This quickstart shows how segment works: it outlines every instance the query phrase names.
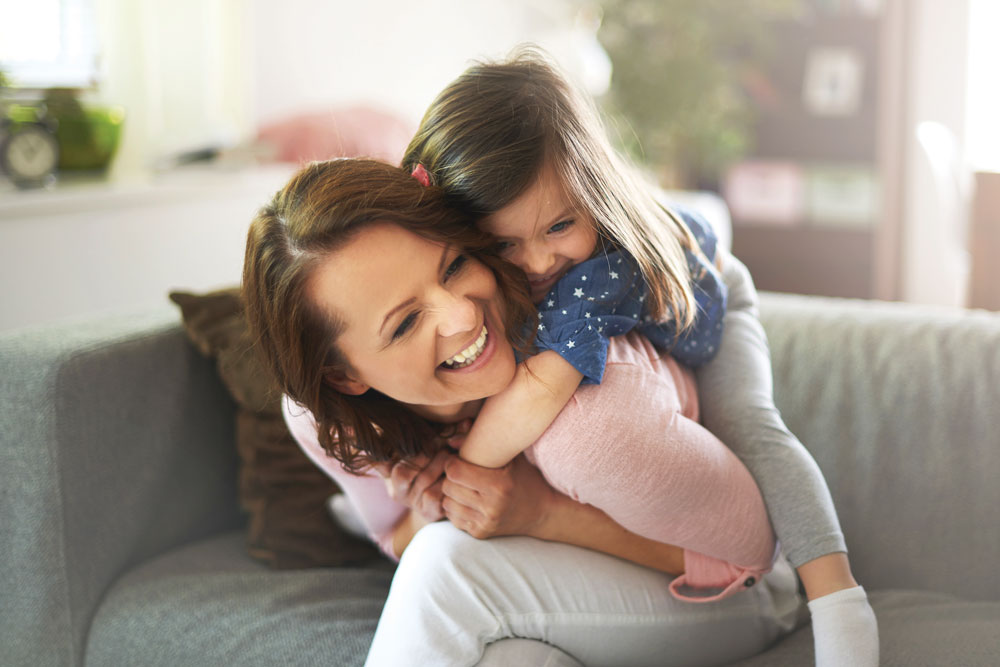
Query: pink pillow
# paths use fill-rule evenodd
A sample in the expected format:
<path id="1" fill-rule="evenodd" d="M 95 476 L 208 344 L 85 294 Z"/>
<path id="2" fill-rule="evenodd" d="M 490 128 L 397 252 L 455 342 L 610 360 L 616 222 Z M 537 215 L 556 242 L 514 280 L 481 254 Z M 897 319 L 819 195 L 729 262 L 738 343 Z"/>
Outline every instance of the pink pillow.
<path id="1" fill-rule="evenodd" d="M 273 149 L 273 159 L 282 162 L 301 163 L 338 157 L 369 157 L 383 160 L 398 165 L 415 129 L 395 115 L 367 107 L 359 106 L 296 115 L 261 127 L 258 133 L 259 142 Z"/>

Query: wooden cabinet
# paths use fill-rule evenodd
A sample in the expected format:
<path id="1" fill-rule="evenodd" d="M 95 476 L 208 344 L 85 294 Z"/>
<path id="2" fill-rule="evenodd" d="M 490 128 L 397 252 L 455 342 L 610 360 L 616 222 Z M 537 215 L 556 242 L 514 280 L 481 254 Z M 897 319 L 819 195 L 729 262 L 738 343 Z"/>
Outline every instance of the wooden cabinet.
<path id="1" fill-rule="evenodd" d="M 765 71 L 754 74 L 748 87 L 757 113 L 752 154 L 736 170 L 779 164 L 799 178 L 798 191 L 776 195 L 789 197 L 784 218 L 778 222 L 742 209 L 732 178 L 722 191 L 733 212 L 733 251 L 749 266 L 759 289 L 820 295 L 867 298 L 899 298 L 898 242 L 900 221 L 901 141 L 902 86 L 905 6 L 897 0 L 878 2 L 807 3 L 811 9 L 803 17 L 775 26 L 774 59 Z"/>

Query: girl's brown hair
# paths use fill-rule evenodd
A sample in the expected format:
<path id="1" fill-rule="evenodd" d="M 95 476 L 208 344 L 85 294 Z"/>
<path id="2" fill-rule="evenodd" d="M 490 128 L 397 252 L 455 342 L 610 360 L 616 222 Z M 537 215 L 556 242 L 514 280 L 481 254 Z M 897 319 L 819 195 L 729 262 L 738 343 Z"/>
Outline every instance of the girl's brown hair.
<path id="1" fill-rule="evenodd" d="M 570 198 L 589 213 L 602 236 L 634 257 L 650 289 L 649 312 L 658 319 L 672 309 L 679 333 L 692 324 L 696 313 L 684 249 L 700 250 L 687 226 L 657 201 L 634 167 L 613 149 L 591 100 L 577 91 L 540 50 L 526 46 L 505 62 L 474 64 L 440 94 L 428 110 L 402 161 L 405 170 L 422 163 L 435 183 L 446 191 L 452 203 L 476 217 L 492 214 L 513 201 L 536 180 L 544 165 L 554 166 Z"/>
<path id="2" fill-rule="evenodd" d="M 337 317 L 321 310 L 308 296 L 310 278 L 322 261 L 351 241 L 362 228 L 377 222 L 391 222 L 432 241 L 457 245 L 491 269 L 497 278 L 503 303 L 505 329 L 514 346 L 526 350 L 536 314 L 522 273 L 490 252 L 491 240 L 472 225 L 465 214 L 446 204 L 442 188 L 424 186 L 400 168 L 372 160 L 344 159 L 309 164 L 296 174 L 254 217 L 248 234 L 242 288 L 249 324 L 263 356 L 285 394 L 311 411 L 317 422 L 320 444 L 348 469 L 357 472 L 370 463 L 394 461 L 433 452 L 446 425 L 432 424 L 374 389 L 359 396 L 341 394 L 327 381 L 350 373 L 350 365 L 335 344 L 344 327 Z"/>

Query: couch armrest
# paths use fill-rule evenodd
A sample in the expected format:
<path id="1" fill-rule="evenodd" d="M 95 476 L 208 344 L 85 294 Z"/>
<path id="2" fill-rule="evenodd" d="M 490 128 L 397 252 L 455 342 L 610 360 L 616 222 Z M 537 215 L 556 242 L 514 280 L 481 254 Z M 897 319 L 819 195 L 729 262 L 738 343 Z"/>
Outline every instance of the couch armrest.
<path id="1" fill-rule="evenodd" d="M 4 637 L 0 660 L 5 665 L 80 665 L 88 626 L 103 592 L 127 567 L 165 549 L 238 524 L 235 483 L 237 465 L 233 437 L 233 407 L 210 362 L 199 355 L 184 337 L 174 310 L 0 334 L 0 521 L 4 527 L 0 545 L 4 574 L 0 579 L 0 636 Z"/>
<path id="2" fill-rule="evenodd" d="M 890 303 L 763 294 L 761 315 L 772 346 L 776 401 L 789 427 L 813 453 L 830 485 L 851 554 L 852 567 L 860 582 L 870 588 L 893 587 L 941 591 L 981 600 L 1000 600 L 1000 577 L 996 577 L 996 563 L 1000 561 L 1000 481 L 1000 314 Z"/>

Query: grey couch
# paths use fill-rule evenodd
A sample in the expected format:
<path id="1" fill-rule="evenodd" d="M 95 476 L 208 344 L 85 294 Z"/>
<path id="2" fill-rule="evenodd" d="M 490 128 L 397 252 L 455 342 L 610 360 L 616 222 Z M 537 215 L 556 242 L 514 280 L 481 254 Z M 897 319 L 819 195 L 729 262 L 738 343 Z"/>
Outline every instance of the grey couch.
<path id="1" fill-rule="evenodd" d="M 0 559 L 0 665 L 361 665 L 391 579 L 392 567 L 383 559 L 361 568 L 275 572 L 246 556 L 236 502 L 233 406 L 211 367 L 186 341 L 173 310 L 0 335 Z M 788 423 L 815 455 L 834 493 L 857 577 L 869 590 L 880 624 L 884 665 L 997 665 L 1000 655 L 1000 315 L 935 310 L 901 305 L 765 295 L 761 311 L 773 349 L 777 401 Z M 811 664 L 811 629 L 804 627 L 764 654 L 740 663 L 746 666 Z"/>

